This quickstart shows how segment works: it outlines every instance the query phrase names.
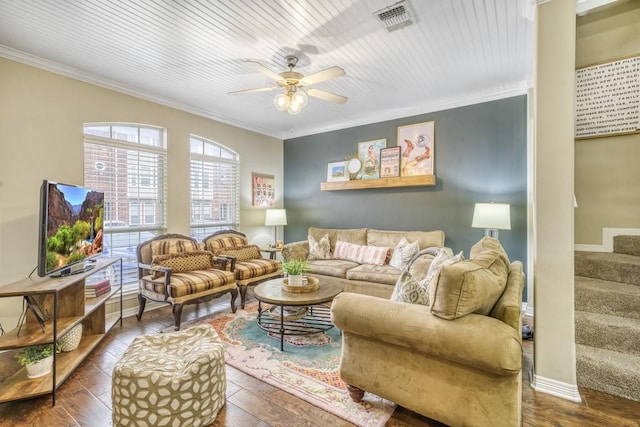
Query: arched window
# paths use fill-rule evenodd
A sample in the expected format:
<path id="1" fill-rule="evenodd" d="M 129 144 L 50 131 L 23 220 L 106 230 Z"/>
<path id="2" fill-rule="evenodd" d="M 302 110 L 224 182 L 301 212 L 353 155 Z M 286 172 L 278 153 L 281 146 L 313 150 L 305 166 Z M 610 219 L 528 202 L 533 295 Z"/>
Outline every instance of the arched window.
<path id="1" fill-rule="evenodd" d="M 225 229 L 236 229 L 239 225 L 239 158 L 237 153 L 221 145 L 206 139 L 192 135 L 190 139 L 191 213 L 191 235 L 199 240 L 218 230 Z"/>
<path id="2" fill-rule="evenodd" d="M 105 253 L 112 256 L 123 258 L 125 283 L 137 283 L 136 260 L 135 250 L 137 245 L 166 230 L 165 198 L 166 194 L 166 152 L 165 129 L 157 127 L 134 124 L 106 124 L 84 124 L 84 182 L 87 187 L 105 192 L 104 229 Z"/>

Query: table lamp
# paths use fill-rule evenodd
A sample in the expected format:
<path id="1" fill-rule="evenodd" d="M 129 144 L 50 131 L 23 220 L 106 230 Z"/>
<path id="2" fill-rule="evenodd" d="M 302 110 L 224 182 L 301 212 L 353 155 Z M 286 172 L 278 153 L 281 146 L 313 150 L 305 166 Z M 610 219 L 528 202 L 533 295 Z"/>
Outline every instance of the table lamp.
<path id="1" fill-rule="evenodd" d="M 265 226 L 273 226 L 275 229 L 275 240 L 276 246 L 278 240 L 277 236 L 278 226 L 282 226 L 287 225 L 286 210 L 284 209 L 265 209 Z"/>
<path id="2" fill-rule="evenodd" d="M 510 205 L 503 203 L 476 203 L 475 205 L 472 223 L 472 228 L 485 228 L 485 236 L 492 237 L 498 239 L 499 229 L 510 230 Z"/>

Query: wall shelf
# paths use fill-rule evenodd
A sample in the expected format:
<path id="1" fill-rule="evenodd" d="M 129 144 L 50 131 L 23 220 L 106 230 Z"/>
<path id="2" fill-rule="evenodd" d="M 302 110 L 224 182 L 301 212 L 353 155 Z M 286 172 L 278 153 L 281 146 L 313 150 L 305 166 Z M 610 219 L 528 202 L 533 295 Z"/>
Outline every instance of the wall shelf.
<path id="1" fill-rule="evenodd" d="M 406 187 L 432 186 L 436 185 L 436 179 L 435 175 L 421 175 L 417 176 L 410 176 L 394 177 L 375 179 L 359 180 L 324 182 L 321 183 L 321 191 L 359 190 L 362 189 L 383 188 Z"/>

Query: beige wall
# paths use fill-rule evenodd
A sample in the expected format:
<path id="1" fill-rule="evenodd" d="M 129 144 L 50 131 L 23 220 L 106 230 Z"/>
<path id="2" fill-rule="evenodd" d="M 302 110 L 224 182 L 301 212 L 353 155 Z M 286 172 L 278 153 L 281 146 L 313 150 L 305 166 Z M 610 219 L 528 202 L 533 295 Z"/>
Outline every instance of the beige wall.
<path id="1" fill-rule="evenodd" d="M 640 168 L 637 163 L 640 158 L 640 134 L 577 140 L 575 146 L 575 189 L 578 207 L 575 211 L 575 243 L 597 245 L 602 244 L 602 228 L 640 228 L 640 192 L 637 187 L 640 182 Z M 640 0 L 632 0 L 628 3 L 578 18 L 576 32 L 576 69 L 597 63 L 612 61 L 624 56 L 640 55 Z"/>
<path id="2" fill-rule="evenodd" d="M 273 238 L 273 229 L 264 227 L 264 209 L 251 207 L 251 171 L 272 174 L 276 177 L 278 205 L 282 207 L 283 169 L 283 144 L 281 140 L 241 129 L 35 68 L 0 58 L 0 285 L 26 277 L 37 264 L 39 189 L 43 178 L 60 182 L 83 185 L 83 122 L 131 122 L 166 127 L 168 138 L 168 231 L 189 234 L 189 147 L 188 140 L 190 133 L 214 140 L 239 153 L 241 164 L 241 228 L 256 244 L 265 244 Z M 7 330 L 15 326 L 11 320 L 21 309 L 21 303 L 0 300 L 0 321 Z"/>
<path id="3" fill-rule="evenodd" d="M 574 178 L 574 91 L 575 12 L 576 3 L 565 0 L 554 0 L 539 4 L 537 8 L 536 37 L 535 103 L 534 188 L 534 301 L 535 311 L 534 326 L 536 339 L 534 349 L 534 388 L 550 392 L 550 384 L 564 383 L 563 396 L 578 401 L 575 361 L 574 307 L 574 210 L 573 206 Z"/>

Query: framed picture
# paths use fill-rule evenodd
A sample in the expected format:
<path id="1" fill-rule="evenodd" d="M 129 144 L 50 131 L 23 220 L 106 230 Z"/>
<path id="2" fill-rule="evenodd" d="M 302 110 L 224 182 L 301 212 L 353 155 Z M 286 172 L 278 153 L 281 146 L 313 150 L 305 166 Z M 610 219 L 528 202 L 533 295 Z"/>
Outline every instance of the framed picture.
<path id="1" fill-rule="evenodd" d="M 401 158 L 401 176 L 422 175 L 429 175 L 433 174 L 434 154 L 434 121 L 416 124 L 403 126 L 398 127 L 398 144 L 401 148 L 402 153 Z"/>
<path id="2" fill-rule="evenodd" d="M 338 162 L 332 162 L 328 163 L 327 174 L 327 182 L 344 181 L 349 181 L 349 175 L 347 169 L 347 161 L 340 161 Z"/>
<path id="3" fill-rule="evenodd" d="M 401 147 L 398 146 L 394 147 L 384 148 L 380 150 L 380 178 L 392 177 L 396 177 L 400 176 L 400 159 Z"/>
<path id="4" fill-rule="evenodd" d="M 255 206 L 269 207 L 274 205 L 275 201 L 275 180 L 273 175 L 268 175 L 257 173 L 252 173 L 252 205 Z"/>
<path id="5" fill-rule="evenodd" d="M 379 140 L 367 141 L 358 143 L 358 156 L 361 162 L 361 173 L 362 179 L 376 179 L 380 177 L 380 151 L 382 148 L 386 148 L 386 139 L 381 139 Z"/>

